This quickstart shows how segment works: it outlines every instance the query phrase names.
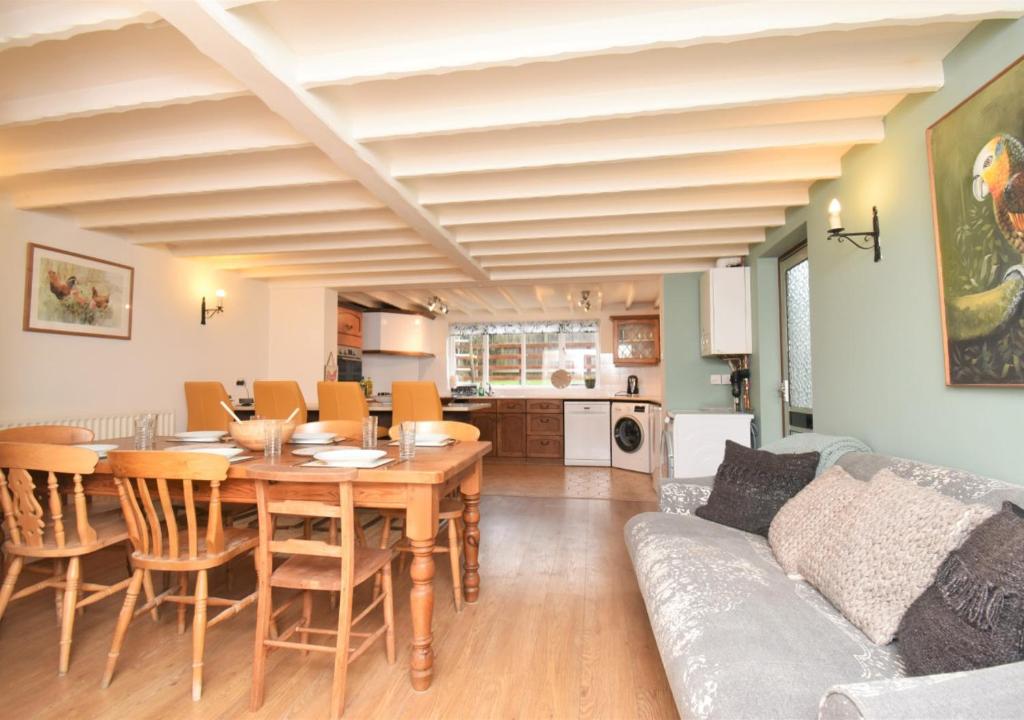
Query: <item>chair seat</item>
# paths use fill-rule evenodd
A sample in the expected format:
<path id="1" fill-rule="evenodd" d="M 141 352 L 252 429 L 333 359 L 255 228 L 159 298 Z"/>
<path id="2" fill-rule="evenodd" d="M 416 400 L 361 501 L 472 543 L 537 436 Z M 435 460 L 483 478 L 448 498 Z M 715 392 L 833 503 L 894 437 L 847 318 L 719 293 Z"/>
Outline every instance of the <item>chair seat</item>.
<path id="1" fill-rule="evenodd" d="M 453 519 L 462 517 L 465 507 L 462 501 L 449 498 L 444 498 L 440 501 L 439 508 L 439 519 Z"/>
<path id="2" fill-rule="evenodd" d="M 293 555 L 273 571 L 270 582 L 273 587 L 309 590 L 339 591 L 341 584 L 341 562 L 339 558 Z M 356 547 L 354 559 L 354 584 L 359 584 L 371 577 L 393 559 L 395 553 L 389 549 L 376 549 Z"/>
<path id="3" fill-rule="evenodd" d="M 29 557 L 71 557 L 83 555 L 128 540 L 128 534 L 120 509 L 115 509 L 89 514 L 89 522 L 97 536 L 96 540 L 86 545 L 81 545 L 73 508 L 65 507 L 63 520 L 65 535 L 65 547 L 59 547 L 54 536 L 53 523 L 48 523 L 43 536 L 43 544 L 39 546 L 15 545 L 9 540 L 4 543 L 4 549 L 8 554 Z"/>
<path id="4" fill-rule="evenodd" d="M 213 568 L 222 565 L 237 556 L 254 549 L 258 546 L 259 539 L 258 530 L 253 528 L 238 528 L 230 527 L 224 529 L 224 550 L 218 553 L 207 555 L 205 529 L 201 529 L 198 536 L 196 560 L 188 557 L 188 537 L 187 530 L 179 531 L 179 554 L 177 559 L 134 552 L 132 556 L 133 565 L 147 569 L 172 569 L 175 564 L 189 564 L 189 571 Z"/>

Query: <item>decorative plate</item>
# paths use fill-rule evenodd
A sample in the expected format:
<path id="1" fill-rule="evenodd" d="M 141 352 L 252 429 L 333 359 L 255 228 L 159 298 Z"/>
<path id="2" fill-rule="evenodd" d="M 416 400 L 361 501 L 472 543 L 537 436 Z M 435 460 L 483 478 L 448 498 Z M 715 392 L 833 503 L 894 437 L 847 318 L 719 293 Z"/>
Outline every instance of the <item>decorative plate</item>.
<path id="1" fill-rule="evenodd" d="M 551 384 L 558 389 L 565 389 L 572 383 L 572 375 L 568 370 L 560 369 L 553 372 L 551 376 Z"/>

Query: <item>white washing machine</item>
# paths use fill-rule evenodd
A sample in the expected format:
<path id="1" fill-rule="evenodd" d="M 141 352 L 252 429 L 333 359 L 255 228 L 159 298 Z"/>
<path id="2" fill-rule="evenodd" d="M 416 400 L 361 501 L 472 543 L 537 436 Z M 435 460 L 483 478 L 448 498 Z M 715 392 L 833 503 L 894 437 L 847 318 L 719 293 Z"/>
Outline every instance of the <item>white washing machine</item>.
<path id="1" fill-rule="evenodd" d="M 655 428 L 652 419 L 654 415 L 653 407 L 650 403 L 613 402 L 611 414 L 611 463 L 613 467 L 650 474 L 652 470 L 652 449 L 654 445 Z"/>

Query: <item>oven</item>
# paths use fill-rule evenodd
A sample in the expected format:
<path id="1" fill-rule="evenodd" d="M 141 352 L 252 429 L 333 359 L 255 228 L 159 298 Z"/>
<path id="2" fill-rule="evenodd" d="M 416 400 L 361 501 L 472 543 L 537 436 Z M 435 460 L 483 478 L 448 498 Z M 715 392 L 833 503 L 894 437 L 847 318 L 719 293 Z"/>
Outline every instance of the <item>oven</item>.
<path id="1" fill-rule="evenodd" d="M 362 352 L 360 348 L 346 347 L 338 347 L 338 381 L 345 382 L 359 382 L 362 378 Z"/>

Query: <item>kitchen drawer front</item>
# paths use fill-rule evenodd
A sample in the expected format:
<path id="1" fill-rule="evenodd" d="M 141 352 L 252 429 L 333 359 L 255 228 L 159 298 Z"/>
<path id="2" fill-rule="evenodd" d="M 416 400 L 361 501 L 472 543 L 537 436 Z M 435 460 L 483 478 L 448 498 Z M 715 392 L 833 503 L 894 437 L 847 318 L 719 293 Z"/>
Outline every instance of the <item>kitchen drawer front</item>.
<path id="1" fill-rule="evenodd" d="M 499 399 L 497 402 L 497 411 L 500 413 L 525 413 L 527 408 L 527 401 L 523 399 Z"/>
<path id="2" fill-rule="evenodd" d="M 554 458 L 559 459 L 563 457 L 563 441 L 561 437 L 532 436 L 527 438 L 527 456 L 533 458 Z"/>
<path id="3" fill-rule="evenodd" d="M 541 413 L 537 414 L 532 413 L 528 415 L 527 435 L 563 436 L 563 416 L 560 414 Z"/>
<path id="4" fill-rule="evenodd" d="M 470 416 L 478 414 L 476 413 L 494 414 L 497 410 L 497 401 L 493 400 L 481 400 L 471 397 L 466 400 L 470 403 L 483 405 L 485 403 L 488 407 L 471 411 Z"/>
<path id="5" fill-rule="evenodd" d="M 562 401 L 558 400 L 553 400 L 531 399 L 527 401 L 527 411 L 530 413 L 546 413 L 561 414 L 563 411 Z"/>

